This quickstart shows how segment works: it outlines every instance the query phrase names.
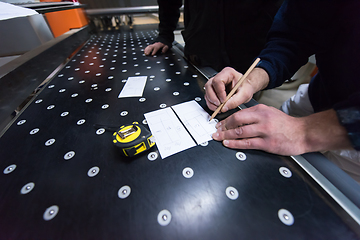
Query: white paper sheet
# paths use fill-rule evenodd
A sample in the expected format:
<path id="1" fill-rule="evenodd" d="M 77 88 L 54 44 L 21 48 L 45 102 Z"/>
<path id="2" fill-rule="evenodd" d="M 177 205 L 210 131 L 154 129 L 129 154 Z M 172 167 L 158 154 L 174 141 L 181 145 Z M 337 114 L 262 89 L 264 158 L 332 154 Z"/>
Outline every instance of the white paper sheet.
<path id="1" fill-rule="evenodd" d="M 118 98 L 133 97 L 140 97 L 144 94 L 143 93 L 147 79 L 147 76 L 139 76 L 135 77 L 129 77 L 127 80 L 127 81 L 119 95 Z"/>
<path id="2" fill-rule="evenodd" d="M 195 142 L 193 140 L 174 113 L 172 109 L 169 106 L 168 108 L 162 109 L 148 113 L 144 114 L 151 132 L 154 135 L 157 147 L 161 156 L 163 159 L 169 156 L 182 151 L 189 148 L 196 146 Z"/>
<path id="3" fill-rule="evenodd" d="M 214 119 L 209 123 L 210 116 L 195 100 L 191 101 L 172 106 L 172 107 L 182 122 L 195 140 L 199 144 L 212 140 L 211 135 L 217 131 L 215 127 L 216 123 Z"/>

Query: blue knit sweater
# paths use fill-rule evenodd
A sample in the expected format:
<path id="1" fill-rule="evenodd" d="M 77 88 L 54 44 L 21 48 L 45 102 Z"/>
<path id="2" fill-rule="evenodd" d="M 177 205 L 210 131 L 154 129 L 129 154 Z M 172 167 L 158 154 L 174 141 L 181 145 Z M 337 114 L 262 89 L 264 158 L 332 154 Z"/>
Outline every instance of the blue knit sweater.
<path id="1" fill-rule="evenodd" d="M 315 112 L 326 110 L 332 108 L 336 110 L 340 123 L 347 129 L 349 137 L 355 149 L 360 151 L 360 0 L 286 0 L 275 17 L 275 18 L 268 36 L 268 41 L 266 47 L 259 56 L 262 61 L 257 65 L 266 70 L 270 77 L 270 82 L 267 88 L 273 88 L 281 85 L 285 80 L 290 78 L 299 68 L 307 62 L 309 56 L 315 53 L 318 69 L 318 73 L 312 80 L 309 87 L 309 97 Z"/>

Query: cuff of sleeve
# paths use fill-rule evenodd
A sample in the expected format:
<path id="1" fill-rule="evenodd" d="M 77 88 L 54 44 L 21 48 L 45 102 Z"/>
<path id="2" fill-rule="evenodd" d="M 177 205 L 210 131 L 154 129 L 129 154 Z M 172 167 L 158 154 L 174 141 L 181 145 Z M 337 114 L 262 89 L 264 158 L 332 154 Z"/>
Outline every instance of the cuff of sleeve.
<path id="1" fill-rule="evenodd" d="M 156 42 L 160 42 L 166 45 L 170 48 L 172 47 L 172 43 L 173 41 L 167 39 L 161 36 L 159 36 L 155 39 L 154 43 Z"/>
<path id="2" fill-rule="evenodd" d="M 256 67 L 262 68 L 263 69 L 268 73 L 269 77 L 270 80 L 268 85 L 264 90 L 272 89 L 273 88 L 277 87 L 276 80 L 275 82 L 276 77 L 276 73 L 274 69 L 273 68 L 272 64 L 269 62 L 264 60 L 260 60 Z"/>
<path id="3" fill-rule="evenodd" d="M 344 108 L 338 105 L 334 108 L 337 114 L 339 120 L 342 126 L 344 126 L 348 133 L 348 136 L 354 148 L 358 151 L 360 151 L 360 108 L 359 106 L 355 106 Z"/>

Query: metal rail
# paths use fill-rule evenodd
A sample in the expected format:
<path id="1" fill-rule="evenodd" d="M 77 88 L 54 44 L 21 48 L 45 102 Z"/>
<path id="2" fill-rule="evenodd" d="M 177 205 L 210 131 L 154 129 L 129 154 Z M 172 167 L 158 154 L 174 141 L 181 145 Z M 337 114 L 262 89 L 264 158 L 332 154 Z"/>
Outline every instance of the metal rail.
<path id="1" fill-rule="evenodd" d="M 132 14 L 151 13 L 157 13 L 160 7 L 156 6 L 142 6 L 140 7 L 131 7 L 111 8 L 107 8 L 91 9 L 87 9 L 86 11 L 87 15 L 91 17 L 94 16 L 99 16 L 103 15 L 110 16 L 115 15 Z M 180 9 L 180 11 L 183 11 L 183 5 Z"/>
<path id="2" fill-rule="evenodd" d="M 20 106 L 23 102 L 60 64 L 84 42 L 90 37 L 89 30 L 87 26 L 80 29 L 74 29 L 26 53 L 14 60 L 0 67 L 0 131 L 6 127 L 6 126 L 11 120 L 10 116 L 18 106 Z"/>

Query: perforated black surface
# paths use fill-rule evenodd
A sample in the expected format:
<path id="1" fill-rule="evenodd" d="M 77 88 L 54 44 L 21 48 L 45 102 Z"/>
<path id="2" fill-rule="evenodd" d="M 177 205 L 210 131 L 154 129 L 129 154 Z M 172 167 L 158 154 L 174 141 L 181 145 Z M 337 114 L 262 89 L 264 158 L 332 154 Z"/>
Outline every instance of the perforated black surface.
<path id="1" fill-rule="evenodd" d="M 211 141 L 205 146 L 197 146 L 164 159 L 159 158 L 149 160 L 148 152 L 130 160 L 120 155 L 113 145 L 111 131 L 102 132 L 95 124 L 110 126 L 118 126 L 136 121 L 143 125 L 144 113 L 159 109 L 161 104 L 170 106 L 197 98 L 199 104 L 205 107 L 202 89 L 206 80 L 189 64 L 173 51 L 154 57 L 144 56 L 143 50 L 156 34 L 150 30 L 137 30 L 103 34 L 93 37 L 54 78 L 0 139 L 0 169 L 5 170 L 0 175 L 0 239 L 359 239 L 356 235 L 338 215 L 345 214 L 293 164 L 290 158 L 285 158 L 258 151 L 242 151 L 243 155 L 237 157 L 237 151 L 224 148 L 220 142 Z M 130 76 L 148 76 L 142 102 L 137 98 L 117 98 L 126 80 Z M 130 195 L 119 198 L 119 190 L 126 185 L 131 190 Z M 195 173 L 190 179 L 183 176 L 183 170 L 188 167 Z M 284 224 L 279 218 L 290 219 L 292 214 L 295 223 L 289 225 Z M 277 214 L 282 208 L 288 211 L 286 216 Z M 291 177 L 284 177 L 281 172 L 288 174 L 292 171 Z M 167 214 L 158 214 L 163 210 L 168 210 Z M 154 147 L 150 152 L 158 153 Z M 238 198 L 231 200 L 238 192 Z M 238 160 L 245 156 L 247 160 Z M 280 170 L 284 166 L 286 171 Z"/>

